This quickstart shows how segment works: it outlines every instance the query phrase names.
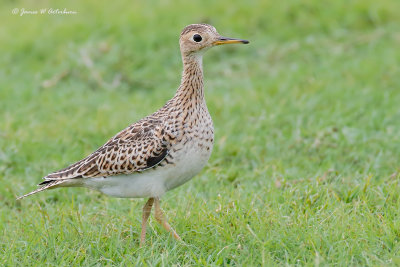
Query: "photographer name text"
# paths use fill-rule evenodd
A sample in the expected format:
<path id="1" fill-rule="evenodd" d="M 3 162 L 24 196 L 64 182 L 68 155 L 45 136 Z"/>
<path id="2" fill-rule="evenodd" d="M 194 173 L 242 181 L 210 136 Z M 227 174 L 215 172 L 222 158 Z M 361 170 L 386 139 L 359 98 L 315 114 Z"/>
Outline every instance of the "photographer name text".
<path id="1" fill-rule="evenodd" d="M 32 15 L 76 15 L 78 12 L 74 10 L 69 10 L 65 8 L 62 9 L 58 8 L 49 8 L 33 9 L 19 8 L 15 8 L 12 10 L 12 14 L 21 16 Z"/>

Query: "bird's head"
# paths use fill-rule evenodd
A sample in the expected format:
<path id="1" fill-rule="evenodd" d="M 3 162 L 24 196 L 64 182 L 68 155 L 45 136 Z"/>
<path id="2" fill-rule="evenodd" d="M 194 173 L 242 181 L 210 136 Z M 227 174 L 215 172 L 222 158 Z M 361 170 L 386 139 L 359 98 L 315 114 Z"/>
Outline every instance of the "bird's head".
<path id="1" fill-rule="evenodd" d="M 216 30 L 213 26 L 206 24 L 192 24 L 185 27 L 182 31 L 180 37 L 180 47 L 182 55 L 187 56 L 194 54 L 200 54 L 200 55 L 210 48 L 217 45 L 238 43 L 247 44 L 249 43 L 249 41 L 241 39 L 230 38 L 221 36 Z"/>

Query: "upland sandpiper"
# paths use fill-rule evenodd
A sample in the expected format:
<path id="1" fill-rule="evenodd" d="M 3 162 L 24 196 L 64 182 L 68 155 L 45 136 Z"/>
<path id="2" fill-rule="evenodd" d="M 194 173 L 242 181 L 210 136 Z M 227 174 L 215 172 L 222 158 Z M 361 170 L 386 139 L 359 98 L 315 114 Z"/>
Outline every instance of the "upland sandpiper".
<path id="1" fill-rule="evenodd" d="M 84 187 L 97 190 L 114 197 L 129 198 L 149 198 L 143 208 L 142 228 L 140 242 L 141 246 L 145 240 L 147 222 L 153 205 L 155 206 L 155 217 L 158 222 L 177 239 L 181 238 L 169 225 L 160 207 L 160 198 L 164 193 L 181 185 L 189 180 L 203 169 L 209 158 L 213 147 L 214 136 L 212 120 L 206 105 L 203 88 L 202 56 L 206 50 L 216 45 L 240 43 L 247 44 L 247 40 L 228 38 L 220 36 L 212 25 L 204 24 L 193 24 L 184 28 L 181 33 L 179 42 L 183 64 L 183 71 L 181 83 L 174 97 L 170 100 L 159 110 L 124 129 L 90 155 L 66 168 L 45 176 L 43 182 L 39 184 L 40 188 L 18 198 L 20 199 L 47 189 L 62 187 Z"/>

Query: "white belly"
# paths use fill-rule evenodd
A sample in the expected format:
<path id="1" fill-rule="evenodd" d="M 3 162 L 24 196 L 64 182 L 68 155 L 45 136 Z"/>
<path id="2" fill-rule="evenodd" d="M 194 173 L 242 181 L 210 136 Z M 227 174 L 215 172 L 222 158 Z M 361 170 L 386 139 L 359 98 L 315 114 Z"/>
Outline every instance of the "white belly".
<path id="1" fill-rule="evenodd" d="M 193 143 L 183 148 L 180 151 L 174 154 L 174 164 L 169 164 L 141 172 L 137 172 L 129 175 L 121 175 L 103 178 L 96 178 L 82 179 L 83 186 L 100 191 L 105 194 L 116 197 L 129 198 L 154 197 L 160 197 L 166 192 L 186 182 L 201 171 L 207 162 L 211 153 L 211 149 L 206 150 Z"/>

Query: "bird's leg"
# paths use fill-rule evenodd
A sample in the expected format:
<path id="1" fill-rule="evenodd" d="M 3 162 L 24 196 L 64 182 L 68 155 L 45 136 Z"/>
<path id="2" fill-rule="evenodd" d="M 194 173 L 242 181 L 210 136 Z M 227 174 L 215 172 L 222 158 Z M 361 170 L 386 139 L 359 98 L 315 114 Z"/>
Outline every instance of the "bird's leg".
<path id="1" fill-rule="evenodd" d="M 169 224 L 166 219 L 163 212 L 160 207 L 160 202 L 159 198 L 155 198 L 155 217 L 158 222 L 169 232 L 171 232 L 171 233 L 175 239 L 180 240 L 182 240 L 181 239 L 177 233 L 175 231 Z"/>
<path id="2" fill-rule="evenodd" d="M 140 242 L 140 246 L 143 246 L 145 242 L 146 231 L 147 223 L 149 216 L 150 216 L 152 207 L 154 202 L 154 198 L 149 198 L 143 208 L 142 225 L 141 237 Z"/>

